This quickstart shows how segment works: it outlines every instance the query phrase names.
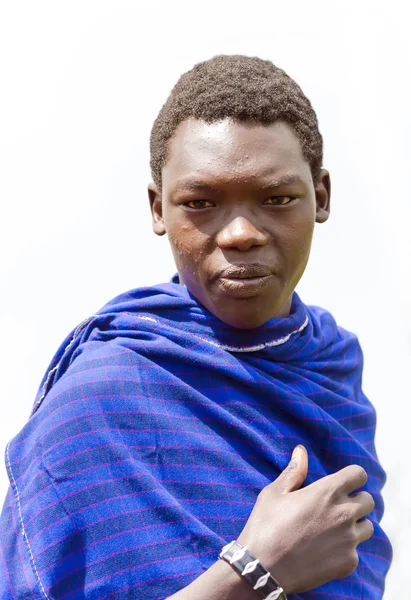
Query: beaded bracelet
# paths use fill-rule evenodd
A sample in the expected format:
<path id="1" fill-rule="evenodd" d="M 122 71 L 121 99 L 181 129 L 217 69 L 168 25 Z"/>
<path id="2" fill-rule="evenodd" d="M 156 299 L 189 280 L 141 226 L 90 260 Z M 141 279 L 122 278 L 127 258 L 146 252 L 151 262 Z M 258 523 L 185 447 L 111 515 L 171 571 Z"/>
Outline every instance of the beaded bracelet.
<path id="1" fill-rule="evenodd" d="M 254 556 L 243 546 L 236 541 L 232 541 L 223 547 L 219 555 L 219 559 L 223 559 L 227 562 L 261 595 L 264 600 L 288 600 L 285 592 L 274 578 Z"/>

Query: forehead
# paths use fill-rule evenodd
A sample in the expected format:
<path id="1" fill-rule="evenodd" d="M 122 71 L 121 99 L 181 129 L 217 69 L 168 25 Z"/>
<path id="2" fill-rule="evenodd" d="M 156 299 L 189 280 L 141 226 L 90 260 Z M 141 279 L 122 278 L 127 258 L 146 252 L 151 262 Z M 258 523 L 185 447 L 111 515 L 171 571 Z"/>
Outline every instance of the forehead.
<path id="1" fill-rule="evenodd" d="M 266 126 L 252 123 L 239 123 L 230 119 L 226 119 L 210 124 L 200 120 L 188 119 L 179 125 L 169 143 L 166 163 L 163 168 L 163 186 L 186 177 L 196 177 L 224 181 L 231 180 L 258 179 L 275 174 L 297 174 L 304 178 L 311 178 L 310 168 L 302 153 L 301 145 L 292 128 L 284 122 L 278 122 Z"/>

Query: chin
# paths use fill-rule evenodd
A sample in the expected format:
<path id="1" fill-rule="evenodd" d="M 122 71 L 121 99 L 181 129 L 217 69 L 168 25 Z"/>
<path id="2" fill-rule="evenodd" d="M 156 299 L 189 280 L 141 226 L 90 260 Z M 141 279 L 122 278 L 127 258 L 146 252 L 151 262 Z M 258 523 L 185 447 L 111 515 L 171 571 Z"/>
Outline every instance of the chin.
<path id="1" fill-rule="evenodd" d="M 271 310 L 268 314 L 267 310 L 262 310 L 254 306 L 250 306 L 250 302 L 243 301 L 244 305 L 242 307 L 237 301 L 235 306 L 225 306 L 223 310 L 209 310 L 219 319 L 228 325 L 235 328 L 242 329 L 254 329 L 262 326 L 270 320 L 271 318 L 284 316 L 286 316 L 278 313 L 283 311 L 278 311 L 274 313 Z"/>
<path id="2" fill-rule="evenodd" d="M 190 291 L 205 308 L 218 319 L 231 327 L 240 329 L 249 330 L 257 328 L 262 326 L 273 318 L 284 318 L 289 316 L 291 304 L 292 294 L 284 294 L 285 290 L 281 289 L 269 290 L 262 294 L 257 294 L 250 297 L 239 297 L 230 293 L 218 294 L 204 294 L 204 290 L 205 286 L 199 290 L 195 289 L 195 286 L 187 286 Z"/>
<path id="3" fill-rule="evenodd" d="M 228 296 L 209 298 L 208 310 L 223 322 L 232 327 L 240 329 L 254 329 L 262 326 L 273 318 L 285 318 L 289 316 L 291 307 L 293 293 L 285 293 L 285 289 L 280 290 L 270 290 L 270 293 L 260 294 L 247 298 L 236 298 Z"/>
<path id="4" fill-rule="evenodd" d="M 250 316 L 247 320 L 247 318 L 243 319 L 238 317 L 228 318 L 225 315 L 224 319 L 219 317 L 221 321 L 234 328 L 248 330 L 254 329 L 260 327 L 266 323 L 270 319 L 260 320 L 256 319 L 255 316 Z"/>

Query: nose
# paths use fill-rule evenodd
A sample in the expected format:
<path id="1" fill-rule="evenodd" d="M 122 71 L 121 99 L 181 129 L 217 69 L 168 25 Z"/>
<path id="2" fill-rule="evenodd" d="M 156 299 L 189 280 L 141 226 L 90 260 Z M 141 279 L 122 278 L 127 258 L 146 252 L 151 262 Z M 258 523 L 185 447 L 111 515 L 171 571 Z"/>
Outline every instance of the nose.
<path id="1" fill-rule="evenodd" d="M 255 246 L 265 246 L 268 242 L 268 238 L 266 234 L 258 228 L 248 219 L 243 216 L 238 216 L 229 222 L 224 228 L 219 231 L 217 238 L 217 243 L 220 248 L 227 249 L 233 248 L 242 251 L 246 251 Z"/>

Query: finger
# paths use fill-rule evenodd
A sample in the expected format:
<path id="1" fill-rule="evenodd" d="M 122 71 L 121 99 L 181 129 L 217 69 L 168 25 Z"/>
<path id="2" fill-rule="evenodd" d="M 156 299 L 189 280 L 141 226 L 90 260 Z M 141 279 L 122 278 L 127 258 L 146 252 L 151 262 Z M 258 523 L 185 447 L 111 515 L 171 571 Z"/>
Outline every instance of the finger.
<path id="1" fill-rule="evenodd" d="M 361 519 L 355 524 L 356 530 L 357 544 L 365 541 L 371 538 L 374 533 L 374 525 L 370 519 Z"/>
<path id="2" fill-rule="evenodd" d="M 276 488 L 278 488 L 280 492 L 284 493 L 293 491 L 300 488 L 306 477 L 308 472 L 308 456 L 307 451 L 304 446 L 298 445 L 294 450 L 290 462 L 274 483 Z"/>
<path id="3" fill-rule="evenodd" d="M 355 516 L 357 520 L 364 517 L 373 511 L 375 507 L 375 503 L 374 499 L 372 495 L 365 491 L 361 491 L 349 497 L 349 501 L 355 508 Z"/>
<path id="4" fill-rule="evenodd" d="M 345 493 L 349 494 L 361 488 L 367 482 L 368 476 L 365 470 L 360 465 L 350 465 L 329 476 L 333 481 L 334 485 L 336 485 Z"/>

